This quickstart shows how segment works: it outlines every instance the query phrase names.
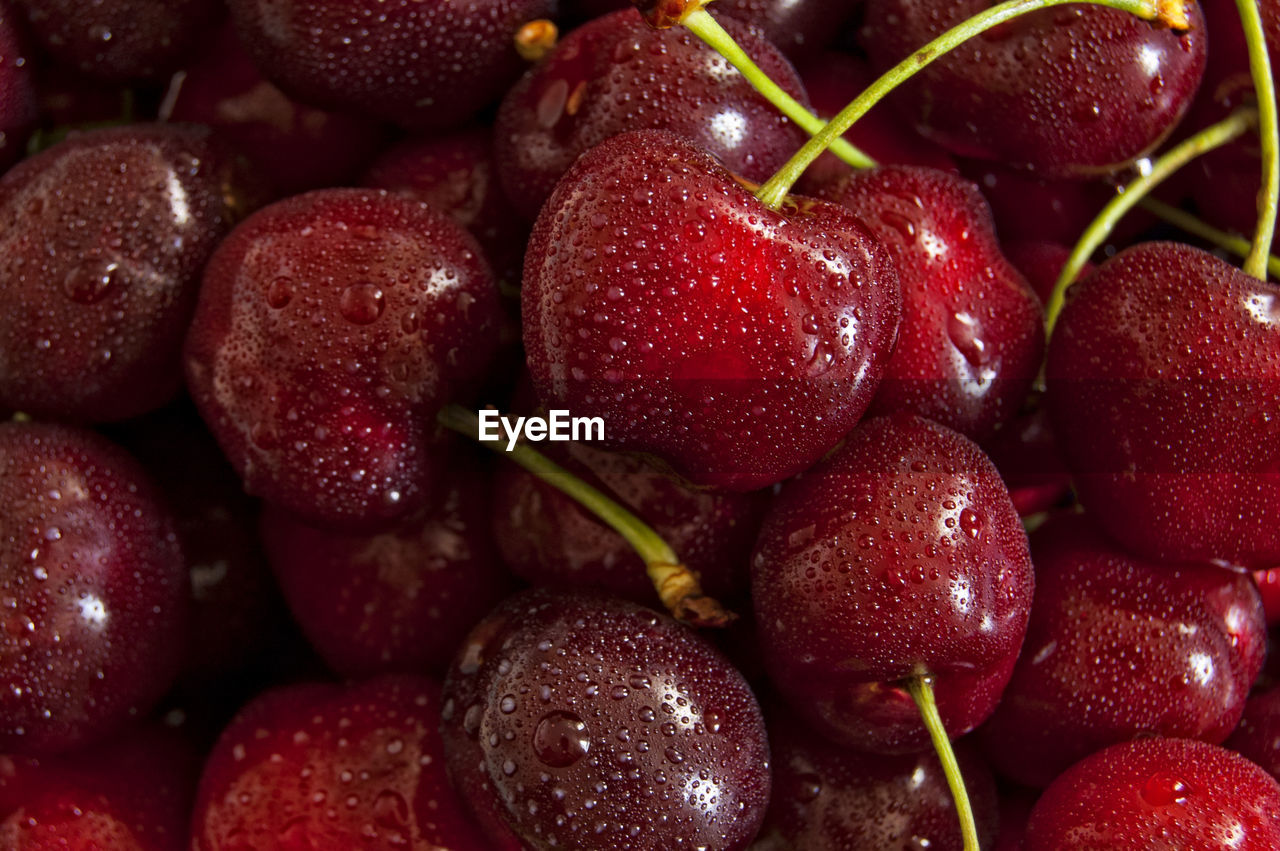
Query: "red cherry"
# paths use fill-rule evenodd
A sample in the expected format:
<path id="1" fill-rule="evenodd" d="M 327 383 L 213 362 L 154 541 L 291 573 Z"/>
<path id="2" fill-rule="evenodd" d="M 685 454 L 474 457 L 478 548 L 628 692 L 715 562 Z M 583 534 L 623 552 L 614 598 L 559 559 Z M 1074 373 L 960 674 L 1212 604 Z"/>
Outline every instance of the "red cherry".
<path id="1" fill-rule="evenodd" d="M 0 693 L 0 752 L 42 754 L 66 750 L 100 738 L 129 718 L 147 710 L 171 684 L 180 662 L 186 625 L 187 576 L 172 518 L 138 464 L 117 447 L 93 433 L 64 426 L 13 422 L 0 425 L 0 626 L 0 676 L 7 685 Z"/>
<path id="2" fill-rule="evenodd" d="M 1105 531 L 1131 551 L 1158 560 L 1220 560 L 1257 568 L 1280 564 L 1280 526 L 1270 521 L 1280 507 L 1280 291 L 1199 249 L 1174 243 L 1143 243 L 1120 253 L 1073 287 L 1049 346 L 1047 402 L 1054 432 L 1072 470 L 1082 502 Z"/>
<path id="3" fill-rule="evenodd" d="M 973 729 L 992 713 L 1013 667 L 1030 614 L 1033 578 L 1025 533 L 996 469 L 974 444 L 955 432 L 918 417 L 901 414 L 867 421 L 852 432 L 841 450 L 784 487 L 766 515 L 752 562 L 752 596 L 765 662 L 775 684 L 797 712 L 834 741 L 877 753 L 913 753 L 930 746 L 919 712 L 901 681 L 916 675 L 933 676 L 938 707 L 948 732 L 954 737 Z"/>
<path id="4" fill-rule="evenodd" d="M 421 677 L 388 675 L 348 686 L 312 684 L 288 686 L 268 691 L 246 706 L 225 731 L 207 760 L 200 782 L 192 825 L 192 851 L 250 848 L 310 849 L 399 848 L 420 851 L 444 847 L 455 851 L 485 851 L 486 847 L 465 815 L 446 778 L 439 734 L 439 691 L 435 683 Z"/>
<path id="5" fill-rule="evenodd" d="M 495 128 L 495 156 L 505 193 L 519 212 L 532 221 L 558 181 L 580 154 L 619 132 L 647 129 L 669 130 L 684 137 L 720 159 L 728 169 L 751 180 L 763 183 L 807 138 L 710 47 L 684 27 L 656 30 L 647 25 L 633 8 L 592 21 L 568 34 L 553 52 L 512 87 L 502 102 Z M 797 73 L 778 50 L 746 26 L 727 18 L 722 25 L 771 79 L 799 101 L 807 100 Z"/>
<path id="6" fill-rule="evenodd" d="M 1247 702 L 1239 725 L 1226 741 L 1225 746 L 1239 753 L 1268 771 L 1275 778 L 1280 781 L 1280 687 L 1274 687 L 1255 694 Z"/>
<path id="7" fill-rule="evenodd" d="M 1056 242 L 1039 240 L 1015 240 L 1002 242 L 1002 253 L 1026 279 L 1043 304 L 1050 300 L 1056 283 L 1072 252 L 1070 247 Z M 1095 267 L 1093 263 L 1087 261 L 1079 273 L 1077 280 L 1088 276 Z"/>
<path id="8" fill-rule="evenodd" d="M 1152 563 L 1123 554 L 1096 532 L 1085 516 L 1072 514 L 1051 518 L 1031 536 L 1038 587 L 1023 651 L 999 706 L 983 731 L 990 760 L 1000 772 L 1023 784 L 1043 786 L 1076 761 L 1108 745 L 1148 732 L 1221 743 L 1238 722 L 1250 687 L 1263 665 L 1265 631 L 1259 599 L 1247 575 L 1209 565 Z"/>
<path id="9" fill-rule="evenodd" d="M 0 398 L 9 406 L 36 415 L 88 421 L 119 420 L 152 410 L 172 398 L 182 383 L 177 354 L 195 303 L 200 272 L 218 241 L 245 211 L 246 201 L 235 193 L 240 180 L 226 154 L 212 144 L 207 130 L 144 124 L 80 134 L 20 163 L 0 178 L 0 297 L 6 308 L 0 323 Z"/>
<path id="10" fill-rule="evenodd" d="M 934 169 L 906 166 L 889 166 L 852 173 L 823 190 L 822 197 L 852 209 L 886 247 L 896 264 L 903 291 L 903 316 L 895 349 L 871 408 L 873 415 L 908 410 L 955 429 L 974 439 L 983 439 L 1018 411 L 1040 369 L 1044 346 L 1042 306 L 1023 276 L 1001 255 L 989 209 L 976 187 L 963 179 Z"/>
<path id="11" fill-rule="evenodd" d="M 999 470 L 1020 517 L 1028 517 L 1072 501 L 1070 474 L 1055 441 L 1043 406 L 1038 406 L 1030 412 L 1020 415 L 997 431 L 982 447 Z"/>
<path id="12" fill-rule="evenodd" d="M 1186 112 L 1205 68 L 1207 40 L 1199 4 L 1186 4 L 1189 26 L 1182 33 L 1144 21 L 1125 11 L 1088 5 L 1043 10 L 1023 15 L 972 39 L 928 66 L 901 87 L 894 100 L 924 134 L 957 155 L 980 158 L 1033 170 L 1043 177 L 1078 177 L 1113 171 L 1156 147 Z M 883 72 L 942 33 L 988 7 L 986 0 L 940 3 L 923 0 L 869 0 L 861 39 L 876 69 Z"/>
<path id="13" fill-rule="evenodd" d="M 18 29 L 16 14 L 0 1 L 0 174 L 22 155 L 27 137 L 37 120 L 36 97 L 28 56 Z"/>
<path id="14" fill-rule="evenodd" d="M 1254 580 L 1261 596 L 1265 615 L 1268 626 L 1273 626 L 1280 622 L 1280 567 L 1266 570 L 1253 571 Z"/>
<path id="15" fill-rule="evenodd" d="M 322 190 L 278 202 L 245 221 L 220 245 L 208 267 L 184 355 L 191 395 L 248 490 L 312 523 L 360 532 L 389 528 L 427 504 L 441 460 L 441 440 L 434 418 L 438 407 L 465 394 L 489 365 L 501 316 L 496 287 L 473 239 L 444 215 L 422 204 L 376 190 Z"/>
<path id="16" fill-rule="evenodd" d="M 1258 766 L 1222 748 L 1195 740 L 1152 738 L 1118 744 L 1097 753 L 1076 764 L 1051 784 L 1033 809 L 1024 842 L 1025 851 L 1091 851 L 1095 849 L 1212 848 L 1269 851 L 1280 846 L 1280 786 Z"/>
<path id="17" fill-rule="evenodd" d="M 524 340 L 534 384 L 547 406 L 603 418 L 607 447 L 651 454 L 695 484 L 744 491 L 764 487 L 805 469 L 831 448 L 860 419 L 884 368 L 897 329 L 899 296 L 896 272 L 885 251 L 850 211 L 822 201 L 794 197 L 776 212 L 763 206 L 716 161 L 690 143 L 662 130 L 616 135 L 581 157 L 560 183 L 538 219 L 528 250 L 523 294 Z"/>

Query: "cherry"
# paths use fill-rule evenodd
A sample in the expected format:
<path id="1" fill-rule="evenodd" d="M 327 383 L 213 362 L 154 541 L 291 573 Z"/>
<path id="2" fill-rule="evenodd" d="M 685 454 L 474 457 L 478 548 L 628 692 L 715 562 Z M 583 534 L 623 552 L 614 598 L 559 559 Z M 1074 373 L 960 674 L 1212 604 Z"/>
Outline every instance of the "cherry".
<path id="1" fill-rule="evenodd" d="M 648 523 L 700 577 L 704 590 L 713 597 L 733 599 L 746 593 L 748 559 L 764 505 L 763 494 L 719 494 L 692 490 L 674 481 L 643 459 L 601 450 L 585 443 L 548 444 L 542 452 L 565 468 L 614 497 Z M 644 562 L 621 536 L 564 493 L 514 465 L 503 465 L 497 473 L 492 513 L 494 535 L 505 562 L 519 575 L 534 584 L 566 588 L 597 587 L 642 604 L 656 605 L 654 586 L 646 574 Z"/>
<path id="2" fill-rule="evenodd" d="M 441 128 L 459 125 L 499 97 L 523 66 L 513 44 L 514 33 L 528 20 L 552 17 L 557 7 L 555 0 L 469 0 L 459 3 L 425 3 L 415 0 L 229 0 L 228 4 L 245 47 L 263 74 L 289 96 L 318 108 L 364 113 L 413 129 Z"/>
<path id="3" fill-rule="evenodd" d="M 742 678 L 716 650 L 684 625 L 635 604 L 587 592 L 559 592 L 540 589 L 514 596 L 478 624 L 459 650 L 445 682 L 442 730 L 450 775 L 498 848 L 580 849 L 708 847 L 728 850 L 745 848 L 757 832 L 770 795 L 769 751 L 758 704 Z"/>
<path id="4" fill-rule="evenodd" d="M 0 326 L 0 397 L 8 406 L 39 416 L 95 421 L 124 419 L 154 409 L 172 397 L 181 385 L 178 351 L 196 300 L 199 274 L 217 242 L 252 203 L 236 189 L 242 179 L 225 153 L 211 143 L 207 130 L 159 126 L 119 127 L 78 135 L 20 163 L 0 178 L 0 296 L 7 308 Z"/>
<path id="5" fill-rule="evenodd" d="M 1003 242 L 1001 248 L 1005 257 L 1026 279 L 1042 303 L 1047 303 L 1073 249 L 1060 243 L 1040 240 L 1015 240 Z M 1078 278 L 1087 277 L 1096 267 L 1087 261 Z"/>
<path id="6" fill-rule="evenodd" d="M 769 717 L 769 729 L 774 777 L 770 807 L 754 851 L 845 851 L 849 849 L 960 851 L 962 844 L 954 803 L 938 759 L 933 753 L 896 756 L 870 755 L 832 745 L 792 717 Z M 959 742 L 956 753 L 977 818 L 982 846 L 989 847 L 996 832 L 998 815 L 996 789 L 991 773 L 975 750 Z"/>
<path id="7" fill-rule="evenodd" d="M 784 487 L 766 515 L 752 562 L 752 598 L 766 665 L 775 684 L 794 710 L 835 742 L 878 753 L 914 753 L 929 746 L 919 712 L 901 681 L 923 675 L 932 677 L 943 722 L 952 737 L 968 732 L 991 714 L 1012 671 L 1030 613 L 1033 578 L 1025 533 L 994 466 L 973 443 L 954 431 L 915 416 L 900 414 L 866 421 L 852 432 L 841 449 Z"/>
<path id="8" fill-rule="evenodd" d="M 1020 787 L 1001 788 L 999 803 L 999 833 L 992 851 L 1023 851 L 1027 824 L 1034 805 L 1039 796 L 1039 790 L 1032 790 Z"/>
<path id="9" fill-rule="evenodd" d="M 717 53 L 682 26 L 658 31 L 648 26 L 633 8 L 593 20 L 566 36 L 543 62 L 525 74 L 503 99 L 494 130 L 494 151 L 504 191 L 517 210 L 532 221 L 556 184 L 581 153 L 624 130 L 665 129 L 685 137 L 721 160 L 728 169 L 753 181 L 764 181 L 805 141 L 805 133 L 784 117 Z M 724 20 L 724 27 L 767 74 L 796 99 L 805 101 L 803 87 L 791 64 L 757 33 L 733 20 Z"/>
<path id="10" fill-rule="evenodd" d="M 1037 406 L 1029 412 L 1020 414 L 997 431 L 982 447 L 999 471 L 1020 516 L 1028 517 L 1071 501 L 1071 480 L 1069 472 L 1053 437 L 1047 414 L 1043 406 Z"/>
<path id="11" fill-rule="evenodd" d="M 310 641 L 332 669 L 346 677 L 362 677 L 389 671 L 442 673 L 456 648 L 476 621 L 486 614 L 514 585 L 501 563 L 489 531 L 489 475 L 465 455 L 440 475 L 438 503 L 392 531 L 370 535 L 347 535 L 333 530 L 306 526 L 282 511 L 268 506 L 261 521 L 262 537 L 291 611 Z"/>
<path id="12" fill-rule="evenodd" d="M 875 390 L 896 334 L 899 299 L 897 277 L 887 253 L 850 211 L 822 201 L 794 197 L 777 212 L 762 205 L 714 159 L 685 140 L 660 130 L 617 135 L 583 155 L 561 182 L 540 215 L 528 248 L 523 296 L 524 340 L 534 384 L 548 407 L 569 409 L 574 415 L 603 417 L 606 447 L 652 454 L 693 484 L 745 491 L 767 486 L 811 466 L 857 422 Z"/>
<path id="13" fill-rule="evenodd" d="M 241 848 L 401 848 L 413 851 L 446 848 L 456 851 L 482 851 L 486 848 L 447 782 L 439 734 L 439 689 L 432 681 L 416 676 L 388 675 L 347 686 L 302 684 L 271 689 L 247 705 L 224 732 L 207 761 L 200 782 L 192 824 L 192 851 Z"/>
<path id="14" fill-rule="evenodd" d="M 0 1 L 0 174 L 22 155 L 27 137 L 37 120 L 36 97 L 32 73 L 14 12 Z"/>
<path id="15" fill-rule="evenodd" d="M 1047 401 L 1054 432 L 1073 472 L 1080 499 L 1108 534 L 1134 553 L 1158 560 L 1219 560 L 1259 568 L 1280 564 L 1280 528 L 1269 520 L 1280 506 L 1280 329 L 1280 289 L 1257 280 L 1202 250 L 1174 243 L 1142 243 L 1119 254 L 1072 288 L 1049 346 Z"/>
<path id="16" fill-rule="evenodd" d="M 272 204 L 241 224 L 221 244 L 209 264 L 186 345 L 185 362 L 191 396 L 249 491 L 311 523 L 354 531 L 388 529 L 428 503 L 443 447 L 433 416 L 440 405 L 467 392 L 491 359 L 501 310 L 491 274 L 472 238 L 443 214 L 417 202 L 372 190 L 320 190 Z"/>
<path id="17" fill-rule="evenodd" d="M 0 847 L 22 851 L 49 849 L 91 849 L 95 851 L 178 851 L 186 846 L 188 817 L 199 766 L 196 755 L 177 733 L 152 725 L 140 725 L 126 730 L 112 740 L 62 757 L 0 757 Z"/>
<path id="18" fill-rule="evenodd" d="M 1048 9 L 1023 15 L 970 40 L 926 68 L 903 86 L 893 99 L 922 134 L 959 155 L 997 161 L 1033 170 L 1043 177 L 1079 177 L 1114 171 L 1156 147 L 1187 111 L 1207 61 L 1204 20 L 1197 4 L 1187 4 L 1188 27 L 1177 32 L 1119 10 L 1085 5 Z M 869 0 L 860 39 L 877 70 L 884 71 L 947 30 L 989 6 L 985 0 L 941 4 L 917 0 Z"/>
<path id="19" fill-rule="evenodd" d="M 186 621 L 187 577 L 173 522 L 139 465 L 121 450 L 93 433 L 65 426 L 12 422 L 0 424 L 0 609 L 0 674 L 7 686 L 0 693 L 0 752 L 41 754 L 63 751 L 100 738 L 156 701 L 172 681 L 181 659 Z"/>
<path id="20" fill-rule="evenodd" d="M 386 151 L 370 164 L 363 180 L 365 185 L 388 190 L 425 202 L 447 214 L 472 234 L 481 245 L 500 283 L 517 289 L 520 284 L 528 225 L 512 208 L 499 185 L 492 154 L 492 130 L 476 125 L 446 135 L 404 141 Z"/>
<path id="21" fill-rule="evenodd" d="M 1025 785 L 1044 786 L 1074 762 L 1104 747 L 1146 733 L 1200 739 L 1214 743 L 1223 741 L 1239 721 L 1251 685 L 1261 669 L 1265 650 L 1265 629 L 1260 602 L 1248 575 L 1209 565 L 1153 563 L 1121 553 L 1081 515 L 1058 515 L 1050 519 L 1031 536 L 1036 573 L 1036 597 L 1022 653 L 1000 705 L 984 729 L 988 757 L 1000 772 Z"/>
<path id="22" fill-rule="evenodd" d="M 1088 851 L 1101 848 L 1116 849 L 1191 848 L 1266 851 L 1280 846 L 1280 785 L 1252 762 L 1219 747 L 1195 740 L 1152 738 L 1114 745 L 1079 762 L 1054 781 L 1034 807 L 1024 842 L 1025 851 Z"/>
<path id="23" fill-rule="evenodd" d="M 1224 746 L 1236 751 L 1268 771 L 1275 778 L 1280 780 L 1280 686 L 1274 686 L 1267 690 L 1256 694 L 1247 701 L 1239 726 L 1226 741 Z"/>
<path id="24" fill-rule="evenodd" d="M 988 207 L 975 186 L 959 177 L 923 167 L 889 166 L 850 174 L 824 189 L 820 196 L 853 210 L 889 251 L 897 267 L 903 291 L 903 317 L 896 346 L 871 407 L 872 414 L 912 411 L 981 440 L 1017 412 L 1040 368 L 1044 348 L 1043 317 L 1039 301 L 1024 278 L 1001 254 Z"/>
<path id="25" fill-rule="evenodd" d="M 1280 623 L 1280 567 L 1267 570 L 1254 571 L 1253 576 L 1262 600 L 1265 615 L 1268 626 L 1273 626 Z"/>
<path id="26" fill-rule="evenodd" d="M 310 189 L 349 183 L 382 142 L 383 130 L 377 123 L 355 116 L 316 109 L 289 99 L 283 92 L 262 77 L 239 42 L 230 23 L 218 30 L 198 57 L 171 84 L 167 117 L 173 121 L 198 123 L 213 127 L 234 149 L 248 156 L 261 174 L 282 194 L 294 194 Z"/>

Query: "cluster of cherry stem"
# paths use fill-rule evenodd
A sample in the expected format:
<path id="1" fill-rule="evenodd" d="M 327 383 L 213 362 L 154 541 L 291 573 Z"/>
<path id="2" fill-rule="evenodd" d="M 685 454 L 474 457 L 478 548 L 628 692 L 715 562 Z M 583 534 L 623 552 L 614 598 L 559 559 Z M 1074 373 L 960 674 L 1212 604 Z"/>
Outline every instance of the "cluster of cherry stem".
<path id="1" fill-rule="evenodd" d="M 1270 256 L 1280 198 L 1280 166 L 1275 89 L 1257 0 L 1236 0 L 1245 35 L 1256 101 L 1186 139 L 1154 160 L 1144 161 L 1139 175 L 1124 186 L 1085 230 L 1063 268 L 1046 308 L 1046 330 L 1051 333 L 1064 303 L 1066 290 L 1125 213 L 1138 205 L 1177 226 L 1245 257 L 1244 272 L 1260 279 L 1280 272 L 1280 260 Z M 1021 15 L 1064 4 L 1084 2 L 1111 7 L 1181 30 L 1189 24 L 1183 0 L 1007 0 L 982 12 L 941 35 L 884 73 L 829 122 L 817 117 L 770 79 L 705 9 L 706 0 L 694 0 L 681 17 L 663 23 L 687 27 L 733 65 L 768 100 L 812 138 L 754 194 L 764 205 L 777 210 L 805 169 L 823 152 L 829 150 L 854 168 L 873 168 L 877 162 L 841 137 L 854 123 L 910 76 L 974 36 Z M 1251 243 L 1224 233 L 1175 208 L 1147 197 L 1164 179 L 1195 158 L 1252 130 L 1258 132 L 1262 153 L 1262 187 L 1259 193 L 1257 226 Z M 663 605 L 679 619 L 699 626 L 721 626 L 734 617 L 701 591 L 696 574 L 684 567 L 666 542 L 633 513 L 523 443 L 504 455 L 578 501 L 619 533 L 640 555 Z M 923 671 L 902 683 L 919 708 L 941 762 L 956 804 L 965 851 L 979 851 L 976 823 L 960 771 L 934 697 L 931 675 Z M 440 412 L 440 424 L 474 439 L 478 437 L 478 416 L 453 404 Z"/>

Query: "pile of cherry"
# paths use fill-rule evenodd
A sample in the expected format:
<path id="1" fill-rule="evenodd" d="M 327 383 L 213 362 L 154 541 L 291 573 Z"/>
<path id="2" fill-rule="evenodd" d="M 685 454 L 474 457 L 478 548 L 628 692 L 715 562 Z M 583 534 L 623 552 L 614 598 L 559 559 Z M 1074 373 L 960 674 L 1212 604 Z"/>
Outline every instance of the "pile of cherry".
<path id="1" fill-rule="evenodd" d="M 1266 665 L 1269 623 L 1280 622 L 1280 290 L 1144 212 L 1133 212 L 1075 285 L 1047 340 L 1043 305 L 1075 240 L 1143 158 L 1213 123 L 1253 98 L 1242 27 L 1231 0 L 1189 4 L 1175 28 L 1103 6 L 1055 6 L 1000 24 L 920 71 L 846 136 L 883 165 L 856 171 L 825 153 L 779 204 L 759 200 L 807 136 L 688 28 L 657 29 L 611 0 L 106 0 L 0 0 L 0 849 L 243 851 L 377 849 L 961 849 L 963 829 L 947 776 L 961 775 L 983 849 L 1280 849 L 1280 687 Z M 709 10 L 782 91 L 830 116 L 898 60 L 990 4 L 977 0 L 722 0 Z M 537 444 L 543 453 L 640 516 L 738 619 L 725 629 L 696 629 L 664 614 L 643 561 L 616 532 L 552 485 L 442 426 L 440 410 L 491 405 L 520 416 L 556 408 L 604 421 L 604 442 Z M 1258 135 L 1250 133 L 1185 168 L 1158 196 L 1218 228 L 1252 237 L 1261 171 Z M 936 756 L 921 707 L 935 704 L 959 768 Z M 1280 47 L 1280 0 L 1260 0 L 1269 42 Z M 525 23 L 558 20 L 559 43 Z"/>

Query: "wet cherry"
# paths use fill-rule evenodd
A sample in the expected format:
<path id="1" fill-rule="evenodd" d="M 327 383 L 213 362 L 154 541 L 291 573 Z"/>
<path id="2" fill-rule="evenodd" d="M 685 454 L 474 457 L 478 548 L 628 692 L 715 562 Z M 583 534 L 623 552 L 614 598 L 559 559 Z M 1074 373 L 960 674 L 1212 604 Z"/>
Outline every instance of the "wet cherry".
<path id="1" fill-rule="evenodd" d="M 16 12 L 0 1 L 0 174 L 21 156 L 29 133 L 37 119 L 36 97 L 30 61 L 18 29 Z"/>

